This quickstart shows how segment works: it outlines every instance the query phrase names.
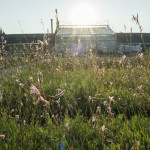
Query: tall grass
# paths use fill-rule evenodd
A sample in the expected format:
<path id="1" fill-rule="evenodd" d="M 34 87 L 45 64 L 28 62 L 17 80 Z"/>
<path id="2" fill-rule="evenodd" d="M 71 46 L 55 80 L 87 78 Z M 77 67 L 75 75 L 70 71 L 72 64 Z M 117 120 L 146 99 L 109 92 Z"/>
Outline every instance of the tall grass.
<path id="1" fill-rule="evenodd" d="M 1 63 L 0 92 L 0 134 L 5 136 L 5 138 L 0 139 L 0 149 L 91 149 L 150 149 L 150 140 L 149 136 L 150 132 L 149 127 L 149 119 L 150 99 L 149 95 L 150 89 L 150 85 L 149 78 L 150 74 L 149 61 L 144 56 L 140 55 L 130 58 L 124 57 L 101 57 L 91 56 L 82 58 L 70 57 L 66 58 L 56 57 L 53 55 L 48 53 L 44 54 L 37 53 L 34 57 L 30 56 L 18 57 L 1 57 Z M 39 91 L 44 100 L 48 101 L 50 105 L 45 105 L 44 101 L 37 99 L 40 99 L 39 95 L 31 93 L 31 86 L 34 85 Z"/>

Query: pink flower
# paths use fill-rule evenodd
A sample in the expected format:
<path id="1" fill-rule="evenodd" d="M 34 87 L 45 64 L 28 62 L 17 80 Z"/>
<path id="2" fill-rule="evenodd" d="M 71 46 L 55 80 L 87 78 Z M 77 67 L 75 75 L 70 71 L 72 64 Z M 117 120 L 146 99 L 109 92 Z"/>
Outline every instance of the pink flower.
<path id="1" fill-rule="evenodd" d="M 30 89 L 30 93 L 32 94 L 33 93 L 38 94 L 36 95 L 40 96 L 40 93 L 38 89 L 33 85 L 32 85 Z"/>
<path id="2" fill-rule="evenodd" d="M 42 101 L 44 104 L 44 106 L 48 106 L 49 105 L 49 101 L 45 100 L 40 94 L 39 90 L 33 85 L 32 85 L 30 89 L 30 93 L 34 93 L 37 94 L 38 98 L 38 100 L 33 104 L 37 105 L 36 104 L 40 102 L 38 101 Z"/>
<path id="3" fill-rule="evenodd" d="M 49 105 L 49 101 L 45 100 L 42 96 L 39 96 L 40 100 L 44 103 L 45 106 Z"/>

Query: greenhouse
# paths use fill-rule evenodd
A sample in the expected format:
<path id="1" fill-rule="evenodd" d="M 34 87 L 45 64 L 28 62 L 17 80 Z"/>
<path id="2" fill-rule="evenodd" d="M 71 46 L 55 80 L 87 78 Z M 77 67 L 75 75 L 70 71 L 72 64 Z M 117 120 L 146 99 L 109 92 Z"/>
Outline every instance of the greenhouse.
<path id="1" fill-rule="evenodd" d="M 116 33 L 107 25 L 90 25 L 86 26 L 82 25 L 78 26 L 79 25 L 59 25 L 57 31 L 56 30 L 55 42 L 57 49 L 58 53 L 68 52 L 73 55 L 81 55 L 86 53 L 90 50 L 95 50 L 99 52 L 102 52 L 107 53 L 111 52 L 111 53 L 116 51 L 116 43 L 117 45 L 116 37 Z"/>

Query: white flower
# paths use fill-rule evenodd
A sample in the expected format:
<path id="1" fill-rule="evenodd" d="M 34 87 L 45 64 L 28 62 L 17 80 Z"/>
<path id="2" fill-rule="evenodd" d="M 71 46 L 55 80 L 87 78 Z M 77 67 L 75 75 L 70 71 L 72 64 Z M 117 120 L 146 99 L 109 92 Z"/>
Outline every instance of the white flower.
<path id="1" fill-rule="evenodd" d="M 66 123 L 65 126 L 67 129 L 69 127 L 69 123 Z"/>
<path id="2" fill-rule="evenodd" d="M 19 81 L 19 79 L 16 79 L 17 84 Z"/>
<path id="3" fill-rule="evenodd" d="M 19 84 L 20 88 L 23 88 L 25 86 L 23 85 L 25 84 L 21 83 Z"/>
<path id="4" fill-rule="evenodd" d="M 115 101 L 114 100 L 113 98 L 115 97 L 111 96 L 113 97 L 109 96 L 109 99 L 110 103 Z"/>
<path id="5" fill-rule="evenodd" d="M 26 120 L 23 120 L 23 124 L 26 125 Z"/>
<path id="6" fill-rule="evenodd" d="M 104 124 L 102 127 L 102 128 L 103 133 L 107 128 L 106 129 Z"/>
<path id="7" fill-rule="evenodd" d="M 16 115 L 17 121 L 19 121 L 19 115 Z"/>
<path id="8" fill-rule="evenodd" d="M 142 90 L 142 85 L 141 85 L 137 88 L 140 90 Z"/>
<path id="9" fill-rule="evenodd" d="M 143 57 L 143 53 L 141 53 L 137 56 L 142 57 Z"/>
<path id="10" fill-rule="evenodd" d="M 114 82 L 110 82 L 110 85 L 114 84 L 112 83 Z"/>
<path id="11" fill-rule="evenodd" d="M 55 102 L 58 104 L 60 103 L 60 98 Z"/>
<path id="12" fill-rule="evenodd" d="M 89 101 L 92 99 L 90 95 L 89 97 Z"/>
<path id="13" fill-rule="evenodd" d="M 122 60 L 125 60 L 126 56 L 124 54 L 122 57 Z"/>
<path id="14" fill-rule="evenodd" d="M 96 121 L 96 117 L 94 115 L 92 118 L 92 122 L 95 122 Z"/>
<path id="15" fill-rule="evenodd" d="M 30 82 L 33 82 L 33 77 L 29 77 Z"/>
<path id="16" fill-rule="evenodd" d="M 99 113 L 101 112 L 101 108 L 102 107 L 98 106 L 96 112 Z"/>
<path id="17" fill-rule="evenodd" d="M 37 40 L 37 43 L 43 46 L 44 44 L 41 40 Z"/>
<path id="18" fill-rule="evenodd" d="M 107 105 L 107 102 L 105 101 L 102 103 L 105 105 Z"/>

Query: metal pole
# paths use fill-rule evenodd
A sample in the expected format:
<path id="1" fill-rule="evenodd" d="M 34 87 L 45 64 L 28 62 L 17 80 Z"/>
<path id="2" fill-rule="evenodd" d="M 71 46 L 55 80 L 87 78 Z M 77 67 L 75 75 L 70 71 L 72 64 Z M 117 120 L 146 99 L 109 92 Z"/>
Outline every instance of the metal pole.
<path id="1" fill-rule="evenodd" d="M 53 19 L 51 19 L 51 34 L 53 34 Z"/>
<path id="2" fill-rule="evenodd" d="M 131 49 L 132 37 L 132 29 L 131 27 L 130 39 L 130 57 L 131 55 Z"/>

